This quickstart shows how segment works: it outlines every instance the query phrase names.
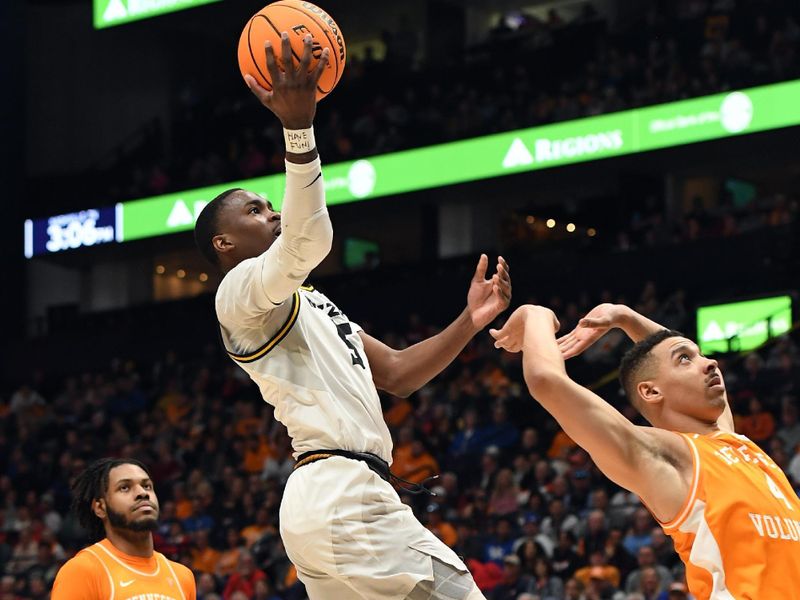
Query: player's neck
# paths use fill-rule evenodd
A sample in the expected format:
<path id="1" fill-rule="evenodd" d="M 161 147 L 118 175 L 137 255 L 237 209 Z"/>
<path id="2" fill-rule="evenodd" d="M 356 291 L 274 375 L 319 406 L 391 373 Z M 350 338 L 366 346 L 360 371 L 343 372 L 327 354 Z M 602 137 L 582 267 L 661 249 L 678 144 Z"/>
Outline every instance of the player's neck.
<path id="1" fill-rule="evenodd" d="M 688 415 L 677 413 L 671 413 L 664 418 L 659 419 L 659 423 L 654 425 L 660 428 L 683 433 L 694 433 L 702 435 L 710 435 L 721 431 L 718 421 L 708 422 Z"/>
<path id="2" fill-rule="evenodd" d="M 140 532 L 107 528 L 106 533 L 108 539 L 117 550 L 127 555 L 136 557 L 149 558 L 153 555 L 154 549 L 152 533 L 148 531 Z"/>

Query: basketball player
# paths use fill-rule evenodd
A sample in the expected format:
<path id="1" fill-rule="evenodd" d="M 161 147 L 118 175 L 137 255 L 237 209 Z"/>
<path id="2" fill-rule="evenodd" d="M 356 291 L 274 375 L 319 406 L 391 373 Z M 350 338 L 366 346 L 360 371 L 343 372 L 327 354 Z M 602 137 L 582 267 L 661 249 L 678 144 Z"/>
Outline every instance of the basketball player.
<path id="1" fill-rule="evenodd" d="M 104 458 L 92 463 L 74 481 L 72 508 L 80 522 L 97 542 L 81 551 L 63 565 L 57 574 L 51 594 L 51 600 L 93 600 L 158 598 L 162 600 L 194 600 L 196 596 L 195 580 L 192 573 L 187 567 L 169 560 L 154 550 L 152 532 L 156 529 L 159 512 L 159 506 L 151 478 L 145 466 L 136 460 Z"/>
<path id="2" fill-rule="evenodd" d="M 392 443 L 375 386 L 404 397 L 421 387 L 449 364 L 472 337 L 509 305 L 511 286 L 506 262 L 500 257 L 495 275 L 485 280 L 488 258 L 482 255 L 468 291 L 467 309 L 441 333 L 403 350 L 393 350 L 365 333 L 322 293 L 303 284 L 310 271 L 325 258 L 331 246 L 332 228 L 326 208 L 321 168 L 311 129 L 315 110 L 315 86 L 328 58 L 324 53 L 317 69 L 310 74 L 311 38 L 307 38 L 298 69 L 293 66 L 288 38 L 283 36 L 280 60 L 267 44 L 266 63 L 274 88 L 267 92 L 251 78 L 246 81 L 258 99 L 280 119 L 286 131 L 286 189 L 282 215 L 274 211 L 270 203 L 250 191 L 230 190 L 214 199 L 199 216 L 195 230 L 198 248 L 225 273 L 216 295 L 216 309 L 223 341 L 231 358 L 249 374 L 292 438 L 296 466 L 286 485 L 280 511 L 280 529 L 285 548 L 312 600 L 442 599 L 473 600 L 483 598 L 462 560 L 416 520 L 389 482 Z"/>
<path id="3" fill-rule="evenodd" d="M 678 332 L 667 330 L 624 306 L 603 304 L 592 310 L 574 330 L 556 342 L 557 319 L 549 309 L 527 305 L 516 310 L 500 331 L 490 330 L 498 347 L 523 354 L 523 375 L 531 393 L 557 420 L 567 434 L 590 453 L 604 475 L 639 496 L 674 542 L 685 564 L 689 588 L 697 600 L 800 599 L 800 501 L 780 468 L 752 441 L 735 433 L 722 375 L 715 360 L 703 356 L 695 344 Z M 564 359 L 581 353 L 609 329 L 619 327 L 637 344 L 622 359 L 619 377 L 629 400 L 654 427 L 637 427 L 594 393 L 570 380 L 565 371 Z"/>

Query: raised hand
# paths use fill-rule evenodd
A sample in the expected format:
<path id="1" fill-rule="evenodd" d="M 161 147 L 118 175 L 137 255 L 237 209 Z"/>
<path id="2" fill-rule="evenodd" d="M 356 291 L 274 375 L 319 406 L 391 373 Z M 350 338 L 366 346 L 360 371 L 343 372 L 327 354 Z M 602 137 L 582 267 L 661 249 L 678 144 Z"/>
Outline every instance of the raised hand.
<path id="1" fill-rule="evenodd" d="M 281 55 L 279 67 L 271 42 L 265 41 L 266 67 L 270 75 L 272 86 L 272 91 L 267 90 L 259 85 L 253 77 L 246 73 L 245 80 L 249 88 L 262 104 L 276 115 L 286 130 L 307 129 L 312 125 L 316 110 L 316 90 L 317 84 L 329 61 L 329 49 L 325 47 L 314 70 L 309 70 L 312 57 L 312 35 L 307 35 L 303 41 L 304 47 L 299 66 L 295 68 L 288 34 L 284 31 L 281 35 Z"/>
<path id="2" fill-rule="evenodd" d="M 529 305 L 523 305 L 515 310 L 500 330 L 494 329 L 489 330 L 490 335 L 495 339 L 495 348 L 502 349 L 514 353 L 522 351 L 525 334 L 525 324 L 529 318 L 545 319 L 553 325 L 553 332 L 558 330 L 560 326 L 559 322 L 554 313 L 549 309 L 541 306 Z"/>
<path id="3" fill-rule="evenodd" d="M 468 292 L 467 305 L 470 317 L 475 328 L 482 329 L 490 323 L 502 312 L 509 307 L 511 296 L 511 283 L 508 265 L 503 257 L 498 257 L 496 271 L 489 280 L 485 278 L 488 266 L 488 257 L 483 253 L 480 258 Z"/>
<path id="4" fill-rule="evenodd" d="M 577 326 L 570 332 L 557 340 L 558 346 L 565 360 L 579 355 L 597 341 L 611 329 L 619 325 L 618 320 L 618 305 L 604 303 L 595 307 L 583 318 L 579 321 Z"/>

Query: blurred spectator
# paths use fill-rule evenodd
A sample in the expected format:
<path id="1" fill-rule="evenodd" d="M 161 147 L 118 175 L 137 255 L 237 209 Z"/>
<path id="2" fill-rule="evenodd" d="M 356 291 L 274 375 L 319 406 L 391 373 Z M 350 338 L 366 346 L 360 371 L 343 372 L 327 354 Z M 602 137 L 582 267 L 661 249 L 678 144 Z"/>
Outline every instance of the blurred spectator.
<path id="1" fill-rule="evenodd" d="M 254 596 L 256 583 L 267 578 L 266 574 L 261 570 L 256 568 L 252 555 L 245 551 L 240 558 L 239 567 L 229 578 L 222 595 L 225 600 L 236 600 L 236 593 L 242 594 L 248 600 Z"/>
<path id="2" fill-rule="evenodd" d="M 761 446 L 765 446 L 767 441 L 775 432 L 775 421 L 773 416 L 763 408 L 761 401 L 758 397 L 751 397 L 748 404 L 748 414 L 739 418 L 737 424 L 737 431 Z"/>
<path id="3" fill-rule="evenodd" d="M 516 600 L 519 595 L 527 591 L 532 584 L 531 579 L 526 575 L 521 575 L 521 565 L 519 557 L 514 554 L 509 554 L 503 558 L 503 578 L 501 583 L 496 586 L 489 597 L 489 600 Z"/>
<path id="4" fill-rule="evenodd" d="M 656 563 L 657 558 L 653 549 L 649 546 L 642 546 L 639 550 L 637 557 L 638 559 L 638 568 L 630 573 L 627 578 L 625 584 L 625 591 L 630 593 L 636 591 L 642 591 L 647 596 L 648 592 L 642 588 L 642 581 L 644 573 L 647 569 L 654 569 L 657 575 L 659 583 L 658 592 L 664 590 L 672 580 L 671 573 L 666 567 Z"/>

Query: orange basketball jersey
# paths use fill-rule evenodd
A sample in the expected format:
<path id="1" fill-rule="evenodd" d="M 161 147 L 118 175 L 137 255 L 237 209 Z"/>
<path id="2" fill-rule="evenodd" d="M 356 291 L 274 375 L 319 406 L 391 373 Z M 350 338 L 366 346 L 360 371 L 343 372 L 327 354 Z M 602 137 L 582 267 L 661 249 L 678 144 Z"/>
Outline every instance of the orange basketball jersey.
<path id="1" fill-rule="evenodd" d="M 195 600 L 196 590 L 193 574 L 187 567 L 169 560 L 157 551 L 149 558 L 135 557 L 124 554 L 115 548 L 107 538 L 82 550 L 63 565 L 56 576 L 50 600 Z"/>
<path id="2" fill-rule="evenodd" d="M 665 532 L 673 538 L 676 549 L 686 566 L 687 581 L 691 592 L 699 600 L 800 600 L 800 501 L 782 470 L 755 444 L 744 436 L 722 432 L 711 435 L 683 434 L 692 452 L 694 473 L 689 495 L 679 514 L 670 523 L 662 523 Z"/>

